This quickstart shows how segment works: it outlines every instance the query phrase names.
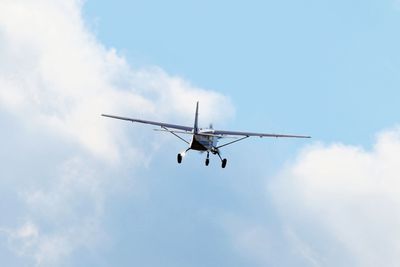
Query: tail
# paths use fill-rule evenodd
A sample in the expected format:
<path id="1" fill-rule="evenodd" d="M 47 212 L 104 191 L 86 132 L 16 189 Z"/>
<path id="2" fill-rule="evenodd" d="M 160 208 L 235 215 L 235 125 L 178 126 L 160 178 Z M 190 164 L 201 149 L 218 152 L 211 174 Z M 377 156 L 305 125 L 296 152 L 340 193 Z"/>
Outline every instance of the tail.
<path id="1" fill-rule="evenodd" d="M 199 129 L 198 128 L 198 113 L 199 103 L 197 100 L 196 109 L 195 117 L 194 126 L 193 131 L 194 129 L 194 134 L 197 134 Z"/>

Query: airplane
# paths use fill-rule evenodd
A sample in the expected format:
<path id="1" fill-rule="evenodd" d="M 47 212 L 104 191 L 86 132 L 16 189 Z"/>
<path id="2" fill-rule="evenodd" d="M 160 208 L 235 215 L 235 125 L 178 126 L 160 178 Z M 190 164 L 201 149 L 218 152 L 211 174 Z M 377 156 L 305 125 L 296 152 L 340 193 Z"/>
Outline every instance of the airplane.
<path id="1" fill-rule="evenodd" d="M 199 102 L 197 102 L 196 107 L 194 123 L 193 127 L 153 121 L 131 118 L 116 116 L 115 115 L 101 114 L 102 116 L 110 118 L 133 122 L 154 125 L 162 128 L 153 130 L 168 132 L 172 134 L 190 146 L 185 151 L 178 154 L 177 157 L 177 162 L 180 164 L 186 153 L 190 150 L 194 150 L 207 153 L 205 164 L 207 167 L 210 161 L 209 158 L 210 152 L 215 155 L 218 155 L 221 161 L 221 167 L 225 168 L 227 164 L 227 159 L 221 157 L 220 148 L 224 147 L 251 137 L 257 137 L 294 138 L 311 138 L 311 136 L 278 134 L 262 133 L 246 132 L 219 130 L 214 130 L 211 124 L 208 129 L 198 128 Z M 219 140 L 224 138 L 234 138 L 235 140 L 219 145 L 218 144 Z M 179 134 L 191 135 L 191 140 L 190 142 L 183 138 Z"/>

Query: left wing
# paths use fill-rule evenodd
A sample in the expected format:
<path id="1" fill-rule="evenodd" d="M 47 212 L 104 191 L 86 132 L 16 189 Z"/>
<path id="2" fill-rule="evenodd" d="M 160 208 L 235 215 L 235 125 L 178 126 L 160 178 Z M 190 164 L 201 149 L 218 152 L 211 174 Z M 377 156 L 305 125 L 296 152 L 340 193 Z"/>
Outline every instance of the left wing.
<path id="1" fill-rule="evenodd" d="M 124 120 L 134 122 L 146 124 L 154 125 L 166 128 L 169 128 L 181 130 L 189 132 L 193 130 L 193 127 L 184 126 L 182 125 L 178 125 L 160 122 L 144 120 L 131 118 L 123 117 L 112 115 L 102 114 L 102 116 L 111 118 L 116 119 Z"/>
<path id="2" fill-rule="evenodd" d="M 227 136 L 245 136 L 249 137 L 251 136 L 266 137 L 285 138 L 311 138 L 311 136 L 296 135 L 276 134 L 264 133 L 244 132 L 232 131 L 218 130 L 214 130 L 213 133 L 214 135 Z"/>

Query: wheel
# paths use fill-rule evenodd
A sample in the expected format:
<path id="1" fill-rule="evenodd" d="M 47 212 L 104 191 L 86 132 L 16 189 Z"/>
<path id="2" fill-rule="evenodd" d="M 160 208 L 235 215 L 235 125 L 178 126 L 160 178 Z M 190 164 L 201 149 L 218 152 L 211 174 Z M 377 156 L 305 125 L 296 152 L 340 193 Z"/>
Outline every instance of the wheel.
<path id="1" fill-rule="evenodd" d="M 183 155 L 179 154 L 177 156 L 177 162 L 180 164 L 182 161 L 182 156 Z"/>
<path id="2" fill-rule="evenodd" d="M 227 159 L 223 159 L 222 162 L 222 168 L 225 168 L 227 163 Z"/>
<path id="3" fill-rule="evenodd" d="M 208 166 L 210 161 L 208 158 L 205 160 L 205 165 Z"/>

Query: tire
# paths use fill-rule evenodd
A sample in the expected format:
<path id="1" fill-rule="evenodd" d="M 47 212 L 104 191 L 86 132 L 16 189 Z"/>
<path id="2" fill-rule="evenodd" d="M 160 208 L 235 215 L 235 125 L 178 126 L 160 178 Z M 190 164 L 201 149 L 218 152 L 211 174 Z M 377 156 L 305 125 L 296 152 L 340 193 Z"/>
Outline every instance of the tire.
<path id="1" fill-rule="evenodd" d="M 207 159 L 205 161 L 205 165 L 208 166 L 210 161 L 211 160 Z"/>
<path id="2" fill-rule="evenodd" d="M 225 168 L 227 163 L 227 159 L 223 159 L 222 162 L 222 168 Z"/>
<path id="3" fill-rule="evenodd" d="M 180 164 L 182 161 L 182 156 L 183 155 L 179 154 L 177 156 L 177 162 Z"/>

